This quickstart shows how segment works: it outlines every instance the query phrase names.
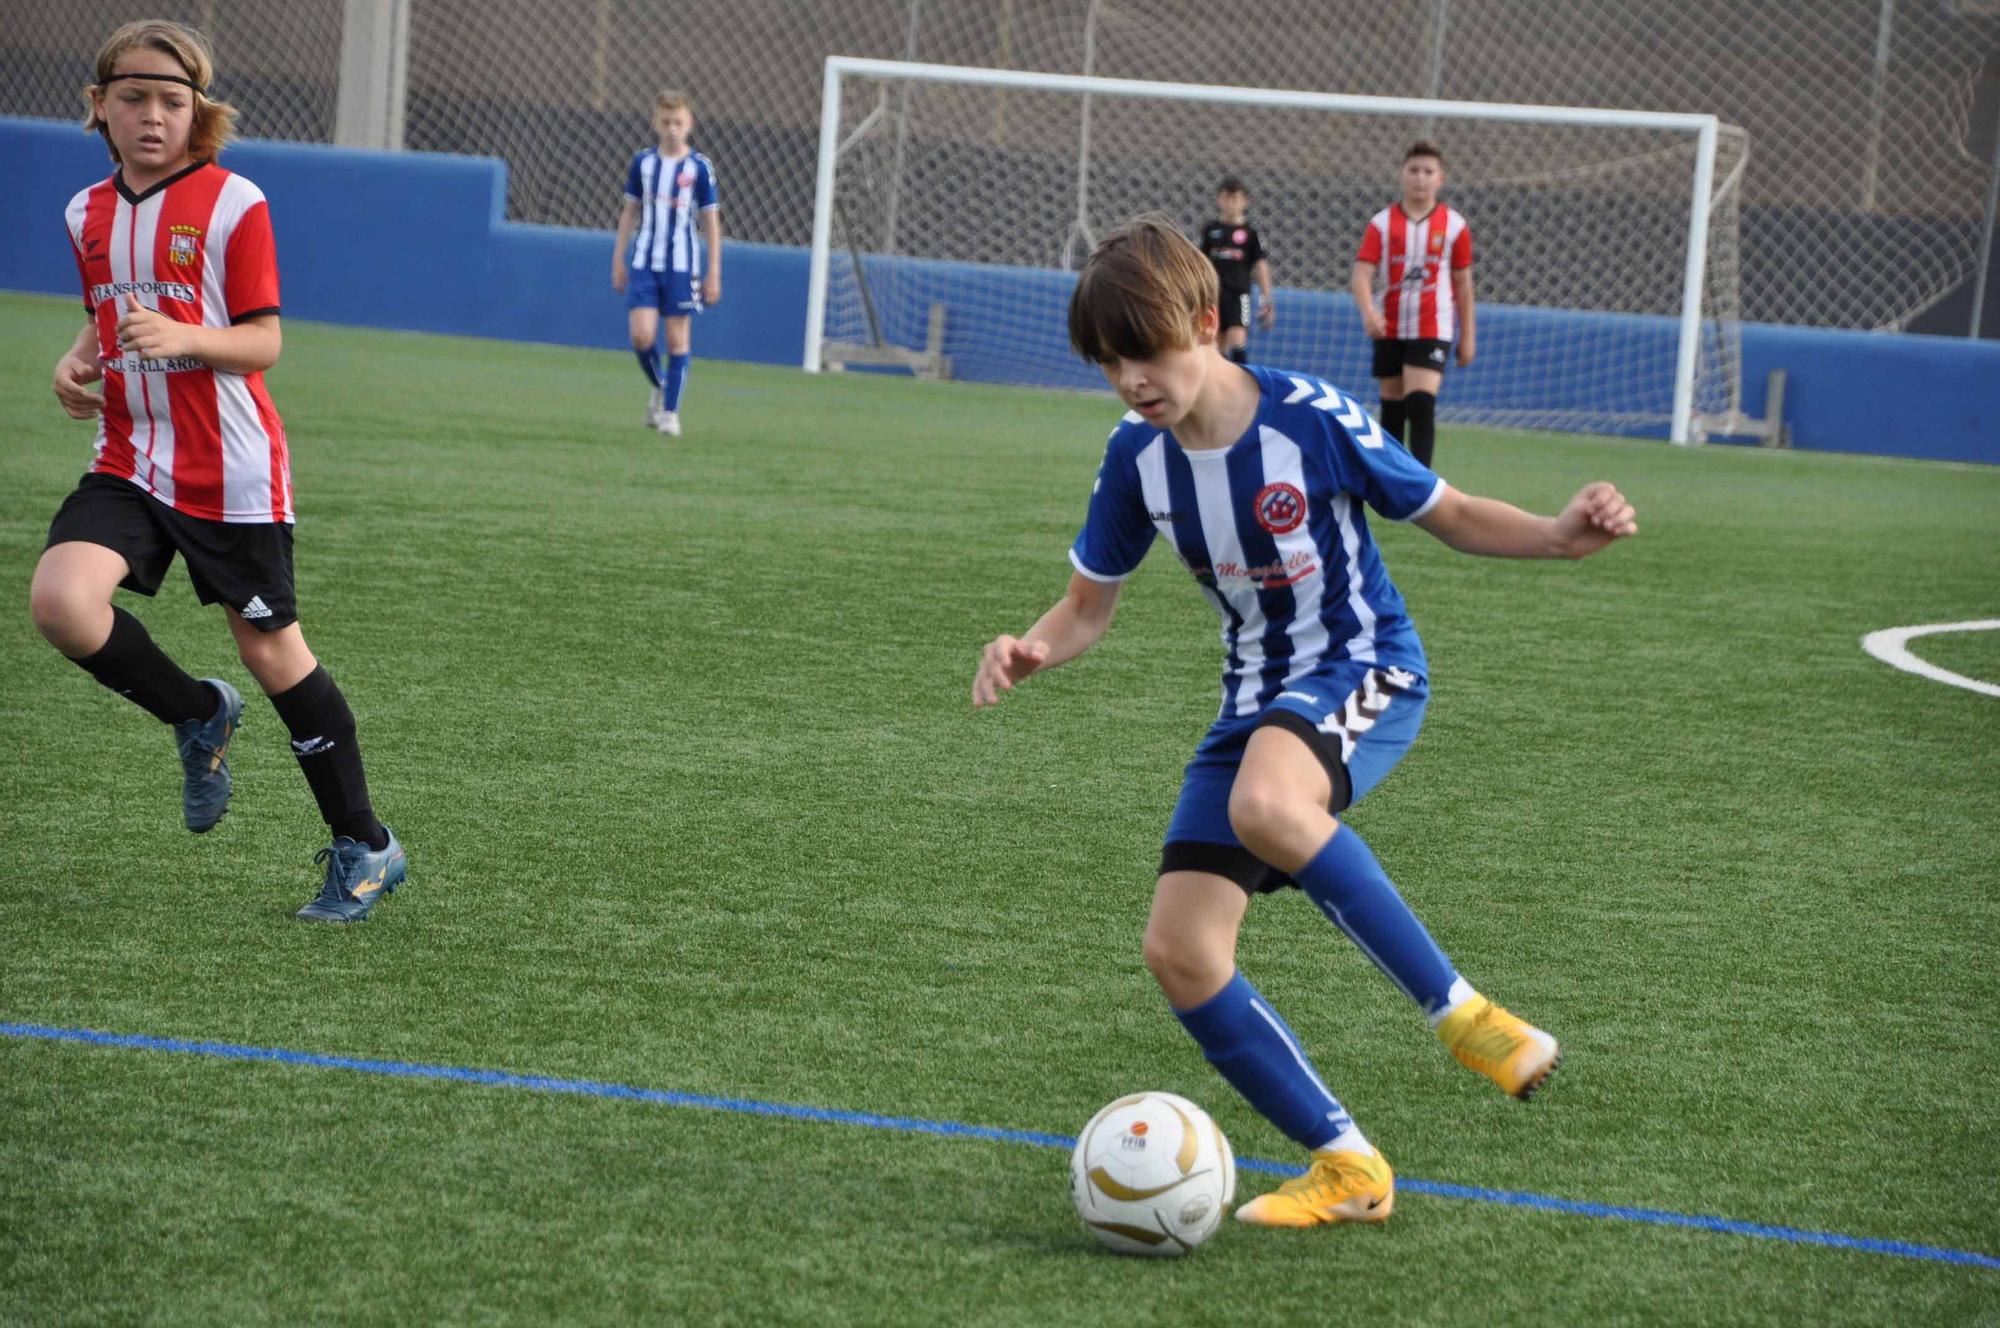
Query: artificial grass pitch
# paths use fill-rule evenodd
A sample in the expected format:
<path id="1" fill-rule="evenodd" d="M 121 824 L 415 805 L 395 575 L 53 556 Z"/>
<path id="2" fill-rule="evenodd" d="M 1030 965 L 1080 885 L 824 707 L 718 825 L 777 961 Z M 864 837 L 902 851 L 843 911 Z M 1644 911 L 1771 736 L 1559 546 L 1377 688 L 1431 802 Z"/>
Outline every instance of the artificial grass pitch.
<path id="1" fill-rule="evenodd" d="M 47 374 L 78 320 L 73 301 L 0 296 L 0 603 L 0 1020 L 599 1080 L 656 1089 L 1065 1134 L 1119 1093 L 1161 1087 L 1203 1103 L 1243 1155 L 1291 1161 L 1293 1149 L 1229 1092 L 1171 1018 L 1138 957 L 1160 834 L 1186 757 L 1217 706 L 1216 622 L 1168 552 L 1153 552 L 1099 649 L 974 715 L 968 686 L 983 641 L 1025 627 L 1057 595 L 1114 404 L 1103 398 L 698 363 L 677 441 L 643 428 L 645 385 L 627 355 L 291 324 L 271 386 L 294 447 L 302 623 L 357 711 L 377 807 L 410 849 L 410 883 L 351 930 L 295 924 L 324 834 L 274 716 L 177 569 L 156 601 L 123 597 L 176 659 L 249 694 L 229 819 L 201 839 L 182 831 L 171 736 L 49 650 L 28 620 L 25 590 L 50 517 L 87 462 L 89 432 L 55 407 Z M 1480 562 L 1408 528 L 1373 524 L 1431 654 L 1433 698 L 1423 738 L 1351 818 L 1469 979 L 1564 1040 L 1564 1070 L 1526 1107 L 1452 1064 L 1396 990 L 1294 893 L 1256 903 L 1241 964 L 1296 1028 L 1334 1089 L 1402 1175 L 1999 1254 L 2000 701 L 1891 670 L 1858 648 L 1872 629 L 2000 616 L 2000 470 L 1444 427 L 1438 469 L 1459 487 L 1550 511 L 1591 478 L 1615 479 L 1640 509 L 1640 537 L 1578 565 Z M 1174 1266 L 1104 1255 L 1070 1210 L 1060 1150 L 615 1101 L 0 1037 L 0 1321 L 176 1322 L 1231 1323 L 1372 1316 L 1402 1322 L 1976 1322 L 2000 1312 L 2000 1272 L 1407 1194 L 1383 1229 L 1222 1233 Z M 1994 682 L 1990 642 L 1929 636 L 1913 650 Z"/>

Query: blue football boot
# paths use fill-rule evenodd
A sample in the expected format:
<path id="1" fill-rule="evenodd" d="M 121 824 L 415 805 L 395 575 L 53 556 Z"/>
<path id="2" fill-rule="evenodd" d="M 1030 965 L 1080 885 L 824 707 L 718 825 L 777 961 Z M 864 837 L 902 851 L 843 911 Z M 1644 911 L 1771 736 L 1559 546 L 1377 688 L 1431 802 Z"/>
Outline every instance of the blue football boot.
<path id="1" fill-rule="evenodd" d="M 382 850 L 373 850 L 365 843 L 342 836 L 315 855 L 315 861 L 326 863 L 326 874 L 320 894 L 295 914 L 298 919 L 334 922 L 363 922 L 379 897 L 393 892 L 407 875 L 407 860 L 403 847 L 390 830 L 387 844 Z"/>
<path id="2" fill-rule="evenodd" d="M 221 700 L 214 715 L 207 720 L 192 720 L 173 725 L 184 773 L 184 822 L 191 832 L 206 833 L 224 817 L 232 791 L 232 779 L 226 760 L 227 748 L 241 722 L 244 700 L 230 684 L 219 679 L 203 679 L 203 683 L 217 691 Z"/>

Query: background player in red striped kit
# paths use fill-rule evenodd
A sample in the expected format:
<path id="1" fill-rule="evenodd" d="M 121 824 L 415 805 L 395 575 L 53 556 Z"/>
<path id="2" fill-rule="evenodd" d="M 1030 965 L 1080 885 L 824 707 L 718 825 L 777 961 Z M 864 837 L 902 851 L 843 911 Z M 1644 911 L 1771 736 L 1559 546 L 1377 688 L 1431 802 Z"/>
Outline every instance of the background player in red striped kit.
<path id="1" fill-rule="evenodd" d="M 1473 363 L 1476 342 L 1472 235 L 1463 215 L 1437 200 L 1445 178 L 1442 152 L 1434 143 L 1419 141 L 1406 152 L 1401 172 L 1402 199 L 1372 217 L 1361 241 L 1350 285 L 1374 349 L 1372 371 L 1380 386 L 1380 422 L 1428 467 L 1434 454 L 1436 404 L 1451 343 L 1457 337 L 1456 363 L 1463 368 Z M 1372 287 L 1378 272 L 1384 283 L 1379 306 Z"/>
<path id="2" fill-rule="evenodd" d="M 118 588 L 154 595 L 175 555 L 184 559 L 200 602 L 222 605 L 241 659 L 290 731 L 294 752 L 333 836 L 320 893 L 297 914 L 311 920 L 358 921 L 406 875 L 404 850 L 372 810 L 350 709 L 340 690 L 307 646 L 296 616 L 292 560 L 292 498 L 285 430 L 261 380 L 282 350 L 277 272 L 268 211 L 261 190 L 214 163 L 230 132 L 234 109 L 206 96 L 213 64 L 199 34 L 174 22 L 140 21 L 118 29 L 98 54 L 85 128 L 102 134 L 118 167 L 108 179 L 75 195 L 66 214 L 89 318 L 54 370 L 54 391 L 70 416 L 99 421 L 94 463 L 56 515 L 32 582 L 31 611 L 41 634 L 85 671 L 174 728 L 182 762 L 184 821 L 202 833 L 222 820 L 232 787 L 225 755 L 244 708 L 240 695 L 223 679 L 195 680 L 159 648 L 136 618 L 112 601 Z"/>

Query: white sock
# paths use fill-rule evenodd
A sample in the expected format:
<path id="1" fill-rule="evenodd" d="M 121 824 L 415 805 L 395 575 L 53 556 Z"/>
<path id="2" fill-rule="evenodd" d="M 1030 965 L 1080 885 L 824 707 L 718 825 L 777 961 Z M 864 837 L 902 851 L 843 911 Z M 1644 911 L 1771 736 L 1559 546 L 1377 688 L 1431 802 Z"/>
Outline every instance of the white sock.
<path id="1" fill-rule="evenodd" d="M 1350 1125 L 1342 1130 L 1334 1139 L 1314 1151 L 1315 1156 L 1335 1151 L 1354 1151 L 1369 1156 L 1375 1155 L 1375 1150 L 1357 1127 Z"/>
<path id="2" fill-rule="evenodd" d="M 1460 977 L 1455 979 L 1448 991 L 1444 1003 L 1428 1016 L 1430 1027 L 1434 1030 L 1451 1014 L 1477 995 L 1476 991 L 1464 978 Z"/>

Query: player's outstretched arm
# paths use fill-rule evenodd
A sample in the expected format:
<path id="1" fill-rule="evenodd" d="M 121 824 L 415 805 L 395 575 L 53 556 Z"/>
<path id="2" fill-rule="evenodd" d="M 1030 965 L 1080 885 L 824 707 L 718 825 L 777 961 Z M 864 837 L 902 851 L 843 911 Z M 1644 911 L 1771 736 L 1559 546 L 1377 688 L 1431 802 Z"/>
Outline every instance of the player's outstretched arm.
<path id="1" fill-rule="evenodd" d="M 66 413 L 77 419 L 88 419 L 103 412 L 103 401 L 100 393 L 89 389 L 87 385 L 100 381 L 103 375 L 97 355 L 97 332 L 94 324 L 86 323 L 55 366 L 53 381 L 54 392 Z"/>
<path id="2" fill-rule="evenodd" d="M 1074 572 L 1064 597 L 1042 615 L 1022 637 L 1000 635 L 985 645 L 971 691 L 974 708 L 997 704 L 1002 694 L 1033 673 L 1060 665 L 1084 652 L 1102 636 L 1111 621 L 1122 582 L 1099 582 Z"/>
<path id="3" fill-rule="evenodd" d="M 1519 558 L 1582 558 L 1615 541 L 1638 533 L 1634 508 L 1611 483 L 1600 481 L 1585 486 L 1555 518 L 1535 515 L 1498 500 L 1465 494 L 1447 486 L 1440 500 L 1415 523 L 1455 550 L 1474 555 Z"/>

